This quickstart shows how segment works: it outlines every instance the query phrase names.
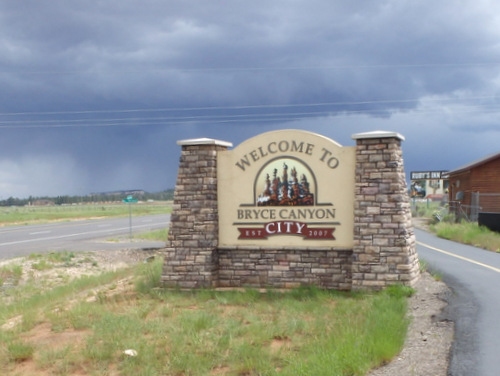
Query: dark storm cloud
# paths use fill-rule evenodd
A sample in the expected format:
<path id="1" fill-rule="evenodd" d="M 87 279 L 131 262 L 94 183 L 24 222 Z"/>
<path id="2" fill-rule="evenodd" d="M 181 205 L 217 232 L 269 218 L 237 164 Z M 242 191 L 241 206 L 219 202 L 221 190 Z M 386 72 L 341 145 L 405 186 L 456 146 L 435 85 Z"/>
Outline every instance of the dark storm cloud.
<path id="1" fill-rule="evenodd" d="M 220 138 L 237 144 L 249 137 L 272 129 L 300 128 L 321 133 L 349 145 L 353 133 L 377 129 L 397 130 L 406 136 L 407 169 L 449 169 L 494 150 L 499 134 L 497 105 L 500 31 L 496 15 L 500 7 L 495 2 L 427 1 L 253 1 L 61 1 L 25 1 L 1 2 L 0 12 L 0 197 L 45 194 L 66 194 L 132 188 L 158 190 L 174 186 L 179 150 L 174 141 L 195 137 Z M 480 146 L 466 145 L 472 131 Z"/>
<path id="2" fill-rule="evenodd" d="M 349 9 L 323 1 L 294 3 L 276 2 L 270 8 L 258 2 L 248 6 L 241 2 L 143 2 L 75 2 L 55 1 L 47 3 L 21 1 L 4 16 L 3 34 L 13 36 L 7 40 L 13 51 L 5 59 L 4 69 L 18 73 L 12 87 L 27 90 L 43 89 L 48 94 L 39 100 L 63 100 L 74 109 L 102 101 L 111 104 L 118 100 L 125 106 L 141 100 L 161 104 L 167 99 L 176 103 L 204 103 L 214 95 L 217 102 L 235 103 L 273 100 L 280 103 L 301 98 L 359 99 L 362 94 L 366 99 L 381 98 L 394 99 L 398 97 L 415 98 L 428 92 L 445 92 L 462 88 L 461 81 L 456 79 L 457 69 L 431 64 L 488 62 L 481 52 L 488 39 L 484 37 L 484 12 L 480 20 L 471 12 L 458 13 L 450 4 L 429 8 L 430 3 L 386 2 L 361 2 Z M 74 103 L 68 103 L 67 93 L 73 91 Z M 465 73 L 479 79 L 468 68 Z"/>

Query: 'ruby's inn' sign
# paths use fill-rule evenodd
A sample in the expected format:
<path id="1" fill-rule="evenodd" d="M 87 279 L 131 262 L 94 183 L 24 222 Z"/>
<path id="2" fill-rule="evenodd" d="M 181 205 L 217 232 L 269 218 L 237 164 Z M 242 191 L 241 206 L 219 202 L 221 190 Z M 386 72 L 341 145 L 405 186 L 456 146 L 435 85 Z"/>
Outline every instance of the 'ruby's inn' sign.
<path id="1" fill-rule="evenodd" d="M 353 247 L 353 216 L 355 148 L 341 146 L 328 138 L 311 133 L 294 131 L 275 131 L 248 140 L 232 150 L 221 152 L 218 158 L 217 172 L 219 211 L 219 242 L 220 246 L 245 245 L 284 247 L 297 246 L 322 247 L 326 244 L 342 247 Z"/>
<path id="2" fill-rule="evenodd" d="M 261 134 L 244 142 L 233 149 L 231 143 L 210 139 L 201 139 L 178 141 L 182 148 L 162 278 L 164 286 L 186 288 L 209 287 L 258 287 L 287 288 L 310 285 L 339 290 L 362 289 L 379 289 L 393 283 L 413 284 L 418 277 L 419 270 L 401 149 L 402 135 L 392 132 L 372 132 L 353 135 L 356 145 L 344 147 L 324 136 L 300 130 L 282 130 Z"/>

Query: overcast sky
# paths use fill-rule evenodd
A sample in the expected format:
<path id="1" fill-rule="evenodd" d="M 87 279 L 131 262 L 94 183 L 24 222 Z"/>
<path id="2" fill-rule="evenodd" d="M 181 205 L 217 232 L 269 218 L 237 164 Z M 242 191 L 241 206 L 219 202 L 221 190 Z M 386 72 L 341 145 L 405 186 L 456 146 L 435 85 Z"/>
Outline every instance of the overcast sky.
<path id="1" fill-rule="evenodd" d="M 232 142 L 236 146 L 246 139 L 270 130 L 294 128 L 320 133 L 346 146 L 354 146 L 351 134 L 376 130 L 396 131 L 406 137 L 403 148 L 406 172 L 421 170 L 449 170 L 500 150 L 500 1 L 316 0 L 228 1 L 146 0 L 49 0 L 0 0 L 0 198 L 75 194 L 140 188 L 153 192 L 174 187 L 180 153 L 176 140 L 205 137 Z"/>

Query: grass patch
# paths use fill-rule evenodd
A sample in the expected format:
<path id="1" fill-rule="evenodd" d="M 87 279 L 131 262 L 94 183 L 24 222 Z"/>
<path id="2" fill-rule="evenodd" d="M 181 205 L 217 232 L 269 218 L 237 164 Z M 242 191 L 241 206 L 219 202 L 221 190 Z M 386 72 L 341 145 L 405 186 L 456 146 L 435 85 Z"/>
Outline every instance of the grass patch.
<path id="1" fill-rule="evenodd" d="M 53 264 L 50 262 L 44 259 L 43 259 L 38 262 L 32 264 L 32 268 L 35 270 L 41 271 L 46 270 L 53 268 Z"/>
<path id="2" fill-rule="evenodd" d="M 161 229 L 143 233 L 138 234 L 133 236 L 134 239 L 141 239 L 155 241 L 167 241 L 168 233 L 168 228 L 164 228 L 166 229 Z"/>
<path id="3" fill-rule="evenodd" d="M 23 342 L 18 341 L 14 341 L 6 345 L 7 349 L 9 360 L 15 362 L 22 362 L 32 358 L 34 351 L 34 346 Z"/>
<path id="4" fill-rule="evenodd" d="M 61 252 L 53 252 L 49 253 L 48 258 L 50 262 L 57 263 L 70 264 L 75 257 L 75 256 L 74 252 L 63 251 Z"/>
<path id="5" fill-rule="evenodd" d="M 432 229 L 436 234 L 438 236 L 450 240 L 482 248 L 496 252 L 500 252 L 500 234 L 492 231 L 485 227 L 473 222 L 449 223 L 441 222 L 433 226 Z"/>
<path id="6" fill-rule="evenodd" d="M 400 286 L 394 286 L 378 293 L 344 293 L 308 287 L 282 292 L 272 290 L 262 293 L 252 289 L 237 291 L 198 290 L 194 291 L 167 290 L 159 288 L 163 261 L 158 258 L 133 268 L 92 277 L 79 278 L 43 292 L 23 290 L 22 298 L 0 305 L 0 318 L 4 321 L 18 315 L 26 318 L 26 325 L 20 324 L 9 330 L 0 330 L 0 359 L 8 369 L 15 372 L 18 362 L 32 362 L 33 373 L 107 375 L 113 373 L 124 375 L 362 375 L 370 369 L 391 360 L 403 346 L 408 324 L 406 316 L 406 299 L 414 290 Z M 58 338 L 56 346 L 47 346 L 40 333 L 47 327 L 45 335 Z M 135 280 L 127 290 L 118 282 L 126 278 Z M 128 356 L 123 352 L 128 349 L 136 350 L 138 356 Z"/>
<path id="7" fill-rule="evenodd" d="M 28 259 L 34 261 L 31 265 L 32 269 L 39 271 L 49 270 L 58 267 L 69 267 L 77 265 L 75 261 L 76 256 L 74 252 L 64 251 L 60 252 L 51 252 L 47 254 L 33 253 L 28 256 Z M 92 262 L 89 257 L 78 261 L 78 263 Z"/>

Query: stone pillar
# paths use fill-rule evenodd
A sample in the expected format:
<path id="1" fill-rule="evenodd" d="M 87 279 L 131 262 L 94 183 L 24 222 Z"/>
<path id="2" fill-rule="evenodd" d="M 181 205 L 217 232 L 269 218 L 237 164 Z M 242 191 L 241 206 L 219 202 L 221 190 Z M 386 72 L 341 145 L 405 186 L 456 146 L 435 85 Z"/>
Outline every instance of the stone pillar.
<path id="1" fill-rule="evenodd" d="M 352 279 L 352 290 L 367 289 L 381 289 L 391 284 L 401 283 L 407 285 L 413 285 L 419 277 L 419 266 L 414 231 L 411 219 L 411 210 L 404 169 L 401 146 L 404 137 L 398 133 L 377 131 L 358 134 L 351 136 L 356 142 L 356 170 L 354 216 L 354 237 Z"/>
<path id="2" fill-rule="evenodd" d="M 202 287 L 215 287 L 217 283 L 217 276 L 218 216 L 217 193 L 217 152 L 232 147 L 232 143 L 205 138 L 188 140 L 176 142 L 182 147 L 179 167 L 168 239 L 163 270 L 162 281 L 165 287 L 195 288 Z"/>

